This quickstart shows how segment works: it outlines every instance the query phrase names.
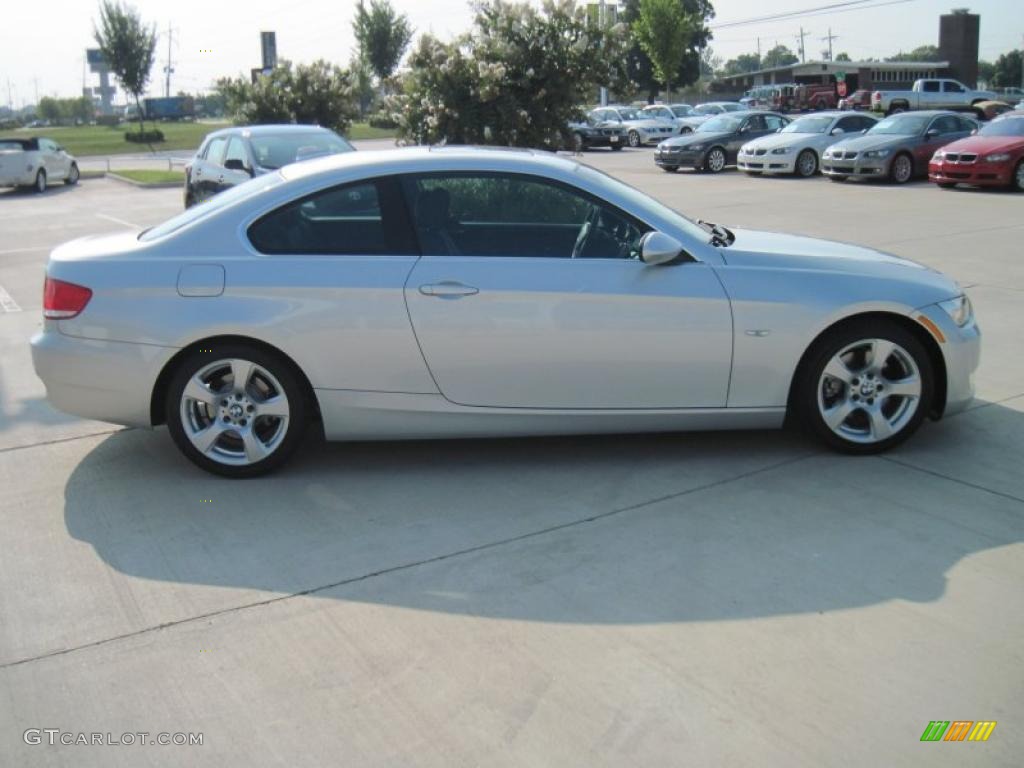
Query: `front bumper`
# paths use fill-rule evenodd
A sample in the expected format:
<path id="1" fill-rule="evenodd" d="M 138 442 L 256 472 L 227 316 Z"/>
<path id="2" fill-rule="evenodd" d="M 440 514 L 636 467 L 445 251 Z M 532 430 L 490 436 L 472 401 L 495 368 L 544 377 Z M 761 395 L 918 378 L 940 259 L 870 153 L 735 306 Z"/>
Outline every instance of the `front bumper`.
<path id="1" fill-rule="evenodd" d="M 705 150 L 697 151 L 688 150 L 674 151 L 668 151 L 658 150 L 655 154 L 654 159 L 657 166 L 664 167 L 691 167 L 698 170 L 704 166 Z"/>
<path id="2" fill-rule="evenodd" d="M 605 135 L 584 137 L 584 145 L 587 147 L 605 147 L 625 145 L 627 142 L 625 135 Z"/>
<path id="3" fill-rule="evenodd" d="M 773 155 L 769 152 L 763 155 L 753 155 L 739 154 L 737 162 L 737 168 L 742 171 L 769 174 L 791 174 L 795 172 L 796 154 L 792 153 L 784 155 Z"/>
<path id="4" fill-rule="evenodd" d="M 962 328 L 957 326 L 945 311 L 939 305 L 931 305 L 914 312 L 914 318 L 920 320 L 923 316 L 938 328 L 943 338 L 938 345 L 942 353 L 946 369 L 946 400 L 943 415 L 948 416 L 965 410 L 973 400 L 975 391 L 974 375 L 980 363 L 981 345 L 981 333 L 975 318 Z"/>
<path id="5" fill-rule="evenodd" d="M 885 178 L 888 174 L 891 156 L 884 158 L 868 158 L 858 157 L 854 159 L 839 159 L 828 156 L 823 156 L 821 162 L 821 172 L 827 176 L 850 177 L 862 177 Z"/>
<path id="6" fill-rule="evenodd" d="M 152 423 L 150 407 L 153 388 L 160 371 L 178 350 L 160 346 L 86 339 L 68 336 L 58 330 L 59 321 L 46 320 L 44 330 L 31 339 L 33 365 L 36 373 L 46 386 L 48 400 L 57 409 L 76 416 L 135 427 L 150 427 Z"/>
<path id="7" fill-rule="evenodd" d="M 982 161 L 977 161 L 969 163 L 959 163 L 947 162 L 943 161 L 929 163 L 929 180 L 938 183 L 961 183 L 979 186 L 1004 186 L 1010 183 L 1014 167 L 1012 162 L 996 163 L 990 163 Z"/>

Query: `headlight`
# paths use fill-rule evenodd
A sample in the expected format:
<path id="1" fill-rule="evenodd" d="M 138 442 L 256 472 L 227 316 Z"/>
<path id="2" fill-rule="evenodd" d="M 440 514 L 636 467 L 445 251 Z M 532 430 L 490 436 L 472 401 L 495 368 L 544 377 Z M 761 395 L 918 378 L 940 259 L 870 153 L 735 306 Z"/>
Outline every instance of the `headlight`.
<path id="1" fill-rule="evenodd" d="M 997 153 L 985 156 L 984 159 L 987 162 L 1001 162 L 1008 161 L 1011 156 L 1009 153 Z"/>
<path id="2" fill-rule="evenodd" d="M 973 308 L 969 299 L 965 294 L 938 304 L 943 308 L 958 327 L 965 327 L 973 318 Z"/>
<path id="3" fill-rule="evenodd" d="M 940 161 L 944 159 L 945 155 L 945 151 L 940 149 L 936 151 L 933 155 L 932 160 L 935 161 Z"/>
<path id="4" fill-rule="evenodd" d="M 777 148 L 772 150 L 771 154 L 776 155 L 783 155 L 788 154 L 792 152 L 792 148 L 788 147 Z"/>
<path id="5" fill-rule="evenodd" d="M 891 154 L 892 150 L 890 149 L 882 149 L 880 150 L 868 151 L 864 153 L 864 158 L 884 158 Z"/>

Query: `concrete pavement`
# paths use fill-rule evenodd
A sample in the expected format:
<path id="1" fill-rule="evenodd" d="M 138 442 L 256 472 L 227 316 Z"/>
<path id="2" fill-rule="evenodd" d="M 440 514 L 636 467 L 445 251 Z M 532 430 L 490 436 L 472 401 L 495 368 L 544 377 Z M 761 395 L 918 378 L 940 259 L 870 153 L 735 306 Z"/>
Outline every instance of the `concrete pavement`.
<path id="1" fill-rule="evenodd" d="M 45 249 L 71 236 L 155 223 L 181 208 L 177 190 L 137 190 L 99 179 L 45 196 L 0 192 L 0 283 L 23 311 L 0 313 L 0 530 L 0 766 L 262 765 L 497 766 L 816 766 L 1019 765 L 1024 707 L 1024 428 L 1024 365 L 1019 356 L 1024 274 L 1018 256 L 1024 232 L 1020 195 L 905 187 L 661 173 L 646 150 L 587 154 L 586 160 L 694 215 L 730 225 L 776 229 L 869 244 L 942 268 L 969 286 L 985 335 L 977 402 L 969 412 L 923 428 L 910 444 L 881 458 L 842 458 L 790 433 L 745 433 L 308 446 L 287 470 L 271 478 L 233 483 L 202 474 L 178 455 L 164 431 L 122 430 L 53 413 L 30 367 L 26 340 L 38 324 Z M 202 732 L 203 746 L 53 746 L 24 743 L 30 728 L 92 733 Z M 922 744 L 920 734 L 933 719 L 999 721 L 988 743 Z"/>

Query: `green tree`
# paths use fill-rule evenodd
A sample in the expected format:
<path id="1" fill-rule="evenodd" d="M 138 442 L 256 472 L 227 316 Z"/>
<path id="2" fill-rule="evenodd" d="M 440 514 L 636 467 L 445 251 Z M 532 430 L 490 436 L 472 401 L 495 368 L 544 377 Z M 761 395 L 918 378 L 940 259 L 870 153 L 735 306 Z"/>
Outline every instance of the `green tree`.
<path id="1" fill-rule="evenodd" d="M 774 68 L 787 66 L 798 62 L 799 58 L 786 46 L 780 44 L 767 51 L 761 63 L 762 68 Z"/>
<path id="2" fill-rule="evenodd" d="M 670 80 L 683 88 L 694 83 L 701 77 L 701 64 L 700 51 L 706 48 L 713 35 L 706 24 L 716 15 L 711 0 L 675 0 L 680 15 L 695 18 L 699 22 L 694 25 L 689 43 L 686 47 L 686 53 L 678 70 Z M 653 102 L 659 86 L 665 80 L 656 74 L 653 62 L 634 34 L 626 56 L 626 65 L 629 78 L 639 86 L 648 96 L 648 100 Z M 620 17 L 622 21 L 631 27 L 640 18 L 641 0 L 625 0 Z"/>
<path id="3" fill-rule="evenodd" d="M 94 38 L 108 66 L 121 85 L 122 89 L 133 97 L 139 114 L 140 132 L 144 130 L 144 117 L 140 101 L 146 89 L 154 61 L 156 41 L 155 25 L 147 26 L 135 8 L 116 0 L 102 0 L 100 7 L 100 22 L 98 27 L 94 26 Z"/>
<path id="4" fill-rule="evenodd" d="M 47 121 L 53 124 L 58 124 L 62 116 L 62 112 L 57 99 L 50 97 L 42 97 L 36 107 L 36 113 L 39 118 Z"/>
<path id="5" fill-rule="evenodd" d="M 526 3 L 489 0 L 476 3 L 473 30 L 448 44 L 424 34 L 409 58 L 403 91 L 397 104 L 389 104 L 388 112 L 397 115 L 402 137 L 422 143 L 472 143 L 532 147 L 558 147 L 566 139 L 568 121 L 580 116 L 578 106 L 591 100 L 599 85 L 620 88 L 626 84 L 624 61 L 628 37 L 624 25 L 603 29 L 588 23 L 586 11 L 571 0 L 545 0 L 540 10 Z"/>
<path id="6" fill-rule="evenodd" d="M 907 53 L 901 52 L 887 58 L 886 60 L 894 62 L 909 61 L 932 62 L 942 61 L 944 59 L 935 45 L 924 45 L 918 47 Z"/>
<path id="7" fill-rule="evenodd" d="M 370 0 L 370 6 L 368 11 L 363 0 L 359 0 L 352 26 L 359 48 L 361 60 L 366 61 L 380 80 L 385 80 L 393 74 L 406 50 L 412 37 L 413 31 L 405 15 L 397 13 L 388 0 Z"/>
<path id="8" fill-rule="evenodd" d="M 317 124 L 345 134 L 358 111 L 349 72 L 322 60 L 310 64 L 293 66 L 288 60 L 282 60 L 274 70 L 253 83 L 246 77 L 220 79 L 216 85 L 218 93 L 224 98 L 226 109 L 237 123 L 284 123 Z"/>
<path id="9" fill-rule="evenodd" d="M 840 52 L 832 59 L 836 62 L 850 62 L 851 58 L 848 53 L 844 52 Z"/>
<path id="10" fill-rule="evenodd" d="M 987 85 L 987 86 L 991 86 L 996 72 L 994 63 L 983 60 L 979 60 L 978 65 L 978 81 Z"/>
<path id="11" fill-rule="evenodd" d="M 664 85 L 671 100 L 673 79 L 682 66 L 695 31 L 703 23 L 693 15 L 680 11 L 678 0 L 640 0 L 640 15 L 631 27 L 637 41 L 652 63 L 655 75 Z"/>
<path id="12" fill-rule="evenodd" d="M 740 55 L 734 59 L 728 60 L 723 67 L 722 74 L 728 76 L 758 71 L 762 68 L 761 63 L 761 59 L 757 53 L 750 53 Z"/>
<path id="13" fill-rule="evenodd" d="M 1020 50 L 1015 50 L 999 56 L 994 65 L 994 71 L 991 86 L 996 87 L 1022 87 L 1022 58 L 1024 51 Z"/>

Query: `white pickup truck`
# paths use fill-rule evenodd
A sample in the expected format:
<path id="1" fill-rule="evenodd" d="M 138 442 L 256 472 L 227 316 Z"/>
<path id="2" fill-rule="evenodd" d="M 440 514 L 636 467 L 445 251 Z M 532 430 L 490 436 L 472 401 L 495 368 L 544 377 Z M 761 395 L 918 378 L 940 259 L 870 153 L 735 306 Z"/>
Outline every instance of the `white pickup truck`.
<path id="1" fill-rule="evenodd" d="M 41 193 L 45 191 L 49 183 L 61 180 L 66 184 L 71 185 L 78 183 L 80 175 L 76 159 L 53 141 L 42 137 L 24 138 L 10 138 L 0 137 L 0 187 L 30 187 Z"/>
<path id="2" fill-rule="evenodd" d="M 914 110 L 938 110 L 971 111 L 975 103 L 998 98 L 994 92 L 974 90 L 968 88 L 958 81 L 950 79 L 918 79 L 910 90 L 890 91 L 873 91 L 871 98 L 871 110 L 888 114 Z"/>

